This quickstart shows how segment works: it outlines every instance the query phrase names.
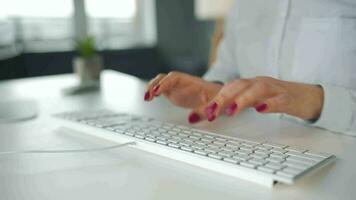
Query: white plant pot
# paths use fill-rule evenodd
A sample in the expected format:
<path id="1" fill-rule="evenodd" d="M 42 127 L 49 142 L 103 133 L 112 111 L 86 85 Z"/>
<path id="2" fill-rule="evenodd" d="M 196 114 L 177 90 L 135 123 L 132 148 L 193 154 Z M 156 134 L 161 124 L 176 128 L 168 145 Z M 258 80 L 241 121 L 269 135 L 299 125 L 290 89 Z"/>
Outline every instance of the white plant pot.
<path id="1" fill-rule="evenodd" d="M 96 84 L 100 83 L 100 73 L 102 69 L 102 60 L 101 56 L 97 55 L 96 55 L 90 58 L 75 57 L 73 60 L 73 68 L 74 72 L 78 75 L 80 83 L 80 85 L 85 85 Z"/>

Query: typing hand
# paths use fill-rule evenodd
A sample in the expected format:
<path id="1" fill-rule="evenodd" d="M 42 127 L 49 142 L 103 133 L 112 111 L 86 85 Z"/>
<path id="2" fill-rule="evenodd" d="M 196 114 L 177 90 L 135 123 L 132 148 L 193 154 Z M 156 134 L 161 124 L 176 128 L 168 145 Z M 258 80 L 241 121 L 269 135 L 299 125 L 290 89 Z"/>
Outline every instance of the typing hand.
<path id="1" fill-rule="evenodd" d="M 174 104 L 182 107 L 189 108 L 193 110 L 188 118 L 189 123 L 194 123 L 204 119 L 205 117 L 205 107 L 219 91 L 222 87 L 222 85 L 206 81 L 198 77 L 192 76 L 184 73 L 176 72 L 171 72 L 167 74 L 158 74 L 155 78 L 151 80 L 147 86 L 147 90 L 144 96 L 144 101 L 151 101 L 154 97 L 159 96 L 162 94 L 170 100 Z"/>
<path id="2" fill-rule="evenodd" d="M 317 119 L 321 113 L 323 102 L 323 90 L 320 86 L 290 82 L 279 80 L 268 77 L 258 77 L 250 79 L 244 79 L 234 80 L 227 83 L 224 86 L 205 108 L 205 114 L 209 121 L 213 121 L 216 117 L 223 113 L 230 116 L 234 115 L 249 107 L 254 107 L 259 113 L 284 113 L 307 120 Z"/>

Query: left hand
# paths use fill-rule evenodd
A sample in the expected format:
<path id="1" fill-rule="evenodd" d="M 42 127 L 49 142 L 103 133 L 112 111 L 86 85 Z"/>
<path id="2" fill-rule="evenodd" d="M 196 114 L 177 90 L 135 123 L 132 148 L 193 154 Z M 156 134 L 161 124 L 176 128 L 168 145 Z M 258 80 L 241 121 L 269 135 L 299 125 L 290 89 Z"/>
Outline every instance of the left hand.
<path id="1" fill-rule="evenodd" d="M 241 79 L 233 80 L 225 84 L 223 88 L 219 92 L 206 107 L 206 117 L 213 120 L 219 115 L 224 113 L 229 116 L 236 114 L 249 107 L 254 107 L 259 113 L 285 113 L 302 119 L 309 120 L 318 119 L 321 113 L 324 97 L 323 90 L 320 86 L 316 85 L 297 83 L 279 80 L 268 77 L 258 77 L 250 79 Z"/>

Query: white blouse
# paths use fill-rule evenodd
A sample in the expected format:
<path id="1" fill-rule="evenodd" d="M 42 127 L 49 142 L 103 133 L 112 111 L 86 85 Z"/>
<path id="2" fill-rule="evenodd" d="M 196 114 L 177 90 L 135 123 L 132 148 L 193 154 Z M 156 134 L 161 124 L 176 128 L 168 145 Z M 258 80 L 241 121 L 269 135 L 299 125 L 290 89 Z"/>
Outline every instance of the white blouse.
<path id="1" fill-rule="evenodd" d="M 248 78 L 258 76 L 268 76 L 284 80 L 322 85 L 324 92 L 324 103 L 321 116 L 313 125 L 334 131 L 356 136 L 356 0 L 270 0 L 266 1 L 258 0 L 236 0 L 231 10 L 227 16 L 224 37 L 219 46 L 217 60 L 203 78 L 210 80 L 218 80 L 223 82 L 236 78 Z"/>

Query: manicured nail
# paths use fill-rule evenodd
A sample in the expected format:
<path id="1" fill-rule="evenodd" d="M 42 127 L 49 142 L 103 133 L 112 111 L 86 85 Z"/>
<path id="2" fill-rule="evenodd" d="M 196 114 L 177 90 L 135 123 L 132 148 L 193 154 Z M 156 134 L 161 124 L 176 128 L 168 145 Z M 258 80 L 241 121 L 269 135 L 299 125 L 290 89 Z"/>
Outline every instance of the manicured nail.
<path id="1" fill-rule="evenodd" d="M 236 103 L 234 103 L 230 105 L 225 109 L 225 114 L 229 116 L 232 116 L 236 111 L 238 107 Z"/>
<path id="2" fill-rule="evenodd" d="M 214 102 L 209 106 L 207 107 L 206 112 L 208 115 L 214 113 L 218 106 L 219 105 L 215 102 Z"/>
<path id="3" fill-rule="evenodd" d="M 255 107 L 255 108 L 257 112 L 261 112 L 267 109 L 267 105 L 268 104 L 264 103 L 262 104 L 261 104 Z"/>
<path id="4" fill-rule="evenodd" d="M 160 85 L 157 85 L 153 87 L 153 93 L 156 95 L 159 89 Z"/>
<path id="5" fill-rule="evenodd" d="M 208 121 L 211 122 L 215 120 L 216 116 L 213 114 L 208 114 Z"/>
<path id="6" fill-rule="evenodd" d="M 196 113 L 192 112 L 189 116 L 188 119 L 189 123 L 195 123 L 199 121 L 200 121 L 200 116 Z"/>
<path id="7" fill-rule="evenodd" d="M 150 93 L 147 91 L 144 96 L 144 100 L 147 101 L 148 101 L 150 97 Z"/>

